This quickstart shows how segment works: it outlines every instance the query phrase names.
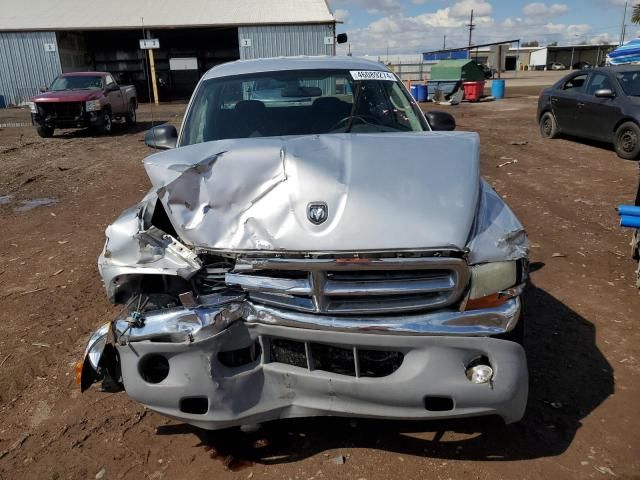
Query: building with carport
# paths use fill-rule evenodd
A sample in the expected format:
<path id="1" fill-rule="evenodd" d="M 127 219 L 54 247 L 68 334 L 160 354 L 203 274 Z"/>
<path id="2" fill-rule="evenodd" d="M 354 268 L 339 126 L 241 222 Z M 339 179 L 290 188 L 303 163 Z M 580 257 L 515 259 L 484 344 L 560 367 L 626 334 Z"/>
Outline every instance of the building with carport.
<path id="1" fill-rule="evenodd" d="M 75 0 L 3 0 L 0 17 L 0 106 L 22 104 L 60 73 L 87 70 L 110 71 L 123 83 L 135 85 L 142 100 L 149 98 L 151 79 L 147 51 L 140 48 L 139 40 L 143 38 L 159 39 L 159 47 L 153 53 L 160 100 L 187 99 L 201 75 L 214 65 L 238 59 L 301 55 L 335 55 L 335 20 L 326 0 L 183 0 L 179 2 L 163 2 L 151 0 L 113 0 L 97 3 Z"/>

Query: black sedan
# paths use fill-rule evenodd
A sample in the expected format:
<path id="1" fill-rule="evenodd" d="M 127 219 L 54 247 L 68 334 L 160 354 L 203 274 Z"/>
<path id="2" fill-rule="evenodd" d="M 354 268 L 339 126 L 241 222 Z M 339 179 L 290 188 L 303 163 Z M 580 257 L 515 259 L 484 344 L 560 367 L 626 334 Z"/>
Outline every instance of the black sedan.
<path id="1" fill-rule="evenodd" d="M 640 155 L 640 65 L 627 65 L 601 68 L 571 73 L 551 87 L 542 91 L 539 99 L 537 116 L 542 136 L 546 138 L 556 138 L 560 133 L 595 140 L 613 143 L 615 150 L 619 157 L 627 159 L 637 159 Z"/>

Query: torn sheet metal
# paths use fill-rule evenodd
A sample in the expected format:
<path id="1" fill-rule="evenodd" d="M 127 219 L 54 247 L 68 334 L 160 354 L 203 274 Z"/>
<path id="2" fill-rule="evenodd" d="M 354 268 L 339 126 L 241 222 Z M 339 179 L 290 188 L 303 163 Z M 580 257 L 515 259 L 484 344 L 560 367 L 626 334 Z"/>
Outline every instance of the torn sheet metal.
<path id="1" fill-rule="evenodd" d="M 473 222 L 479 187 L 479 140 L 477 134 L 464 132 L 413 133 L 343 134 L 314 136 L 259 138 L 213 141 L 155 154 L 146 159 L 145 168 L 182 242 L 195 247 L 226 250 L 307 251 L 354 251 L 435 248 L 463 249 Z M 309 204 L 324 202 L 328 208 L 327 220 L 317 226 L 308 220 Z"/>
<path id="2" fill-rule="evenodd" d="M 176 343 L 199 341 L 211 337 L 224 330 L 241 318 L 244 312 L 244 305 L 240 303 L 233 303 L 226 305 L 209 305 L 192 308 L 180 308 L 168 309 L 133 315 L 128 313 L 124 318 L 118 319 L 114 322 L 114 331 L 116 340 L 120 345 L 147 340 Z"/>
<path id="3" fill-rule="evenodd" d="M 199 270 L 202 266 L 200 261 L 193 251 L 171 236 L 152 226 L 148 226 L 154 206 L 157 200 L 155 193 L 148 193 L 140 204 L 123 212 L 117 220 L 107 228 L 106 235 L 107 239 L 103 251 L 98 260 L 98 266 L 106 288 L 108 297 L 113 299 L 117 289 L 115 280 L 119 277 L 127 275 L 161 274 L 168 275 L 175 275 L 188 279 Z"/>
<path id="4" fill-rule="evenodd" d="M 523 226 L 512 211 L 487 182 L 482 178 L 481 183 L 481 192 L 476 221 L 468 248 L 470 252 L 468 259 L 470 264 L 474 264 L 510 260 L 515 260 L 527 257 L 529 247 L 527 235 Z"/>

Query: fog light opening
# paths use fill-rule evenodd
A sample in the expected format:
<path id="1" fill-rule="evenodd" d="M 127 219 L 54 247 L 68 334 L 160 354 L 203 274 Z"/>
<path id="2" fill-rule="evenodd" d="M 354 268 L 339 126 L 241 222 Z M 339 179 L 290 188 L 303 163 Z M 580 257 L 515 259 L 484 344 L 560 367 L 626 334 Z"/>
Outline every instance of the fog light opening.
<path id="1" fill-rule="evenodd" d="M 140 361 L 139 370 L 141 377 L 148 383 L 156 384 L 161 382 L 166 379 L 169 373 L 169 364 L 168 359 L 161 355 L 154 354 L 145 357 Z"/>
<path id="2" fill-rule="evenodd" d="M 208 398 L 203 396 L 201 397 L 192 397 L 182 398 L 180 401 L 180 410 L 185 413 L 192 414 L 205 415 L 208 411 Z"/>
<path id="3" fill-rule="evenodd" d="M 483 356 L 475 359 L 466 366 L 466 375 L 469 381 L 475 384 L 485 384 L 491 382 L 494 374 L 494 371 L 490 364 L 488 358 Z"/>

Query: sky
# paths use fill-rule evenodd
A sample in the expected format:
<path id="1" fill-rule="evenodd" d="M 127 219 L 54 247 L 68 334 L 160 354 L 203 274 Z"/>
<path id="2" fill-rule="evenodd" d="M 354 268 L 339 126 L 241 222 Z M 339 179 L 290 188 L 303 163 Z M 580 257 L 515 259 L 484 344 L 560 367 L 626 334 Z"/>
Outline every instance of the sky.
<path id="1" fill-rule="evenodd" d="M 354 55 L 390 55 L 419 53 L 443 47 L 445 34 L 447 48 L 466 46 L 468 42 L 468 25 L 470 12 L 474 9 L 474 22 L 477 26 L 473 33 L 473 43 L 486 43 L 520 38 L 523 42 L 536 40 L 542 45 L 557 41 L 561 45 L 587 43 L 618 42 L 620 34 L 625 0 L 571 0 L 546 2 L 510 0 L 328 0 L 337 19 L 345 23 L 337 26 L 337 33 L 348 33 L 351 50 Z M 627 39 L 640 35 L 640 26 L 628 25 L 627 30 Z M 338 46 L 338 54 L 347 53 L 347 44 Z M 630 15 L 630 5 L 627 21 Z"/>

